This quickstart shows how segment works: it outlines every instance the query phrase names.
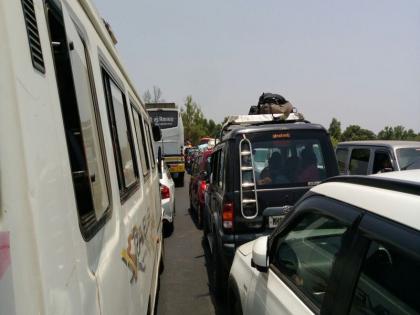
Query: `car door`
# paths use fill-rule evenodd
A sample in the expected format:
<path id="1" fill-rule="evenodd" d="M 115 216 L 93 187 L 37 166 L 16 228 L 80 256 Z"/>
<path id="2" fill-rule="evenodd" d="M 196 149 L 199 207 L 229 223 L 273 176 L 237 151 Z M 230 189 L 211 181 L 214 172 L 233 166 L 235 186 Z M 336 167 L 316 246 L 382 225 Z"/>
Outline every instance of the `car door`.
<path id="1" fill-rule="evenodd" d="M 359 211 L 329 199 L 318 196 L 308 198 L 299 205 L 291 216 L 278 228 L 269 241 L 269 267 L 267 272 L 255 272 L 248 291 L 254 293 L 249 295 L 244 314 L 317 314 L 329 307 L 327 302 L 334 298 L 335 274 L 339 274 L 343 266 L 343 262 L 348 252 L 347 248 L 353 236 L 352 226 L 359 215 Z"/>
<path id="2" fill-rule="evenodd" d="M 374 214 L 366 214 L 361 221 L 359 230 L 361 235 L 357 247 L 362 249 L 363 253 L 357 263 L 353 264 L 355 272 L 347 274 L 349 278 L 348 284 L 353 282 L 355 286 L 347 285 L 340 291 L 342 295 L 349 295 L 348 304 L 344 303 L 341 312 L 349 310 L 349 314 L 353 315 L 366 314 L 385 314 L 389 315 L 406 314 L 420 314 L 420 302 L 419 298 L 420 290 L 420 232 L 403 225 L 396 223 Z"/>

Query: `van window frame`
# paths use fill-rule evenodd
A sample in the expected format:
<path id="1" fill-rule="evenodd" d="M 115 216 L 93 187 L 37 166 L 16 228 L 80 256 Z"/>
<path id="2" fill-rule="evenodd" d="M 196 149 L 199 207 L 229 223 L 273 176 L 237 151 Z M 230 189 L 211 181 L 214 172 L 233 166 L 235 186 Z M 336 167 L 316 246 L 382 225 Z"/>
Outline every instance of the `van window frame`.
<path id="1" fill-rule="evenodd" d="M 137 156 L 135 152 L 131 122 L 129 115 L 125 90 L 113 76 L 113 75 L 101 61 L 101 68 L 108 118 L 108 123 L 110 128 L 111 138 L 113 146 L 114 158 L 120 196 L 120 200 L 122 204 L 133 194 L 137 191 L 140 185 L 137 161 Z M 115 108 L 112 99 L 111 82 L 118 88 L 121 93 L 123 103 L 124 115 L 127 128 L 127 138 L 130 149 L 131 156 L 133 164 L 134 177 L 135 179 L 133 183 L 126 185 L 125 180 L 126 180 L 123 172 L 123 168 L 120 144 L 119 144 L 117 123 L 115 116 Z"/>
<path id="2" fill-rule="evenodd" d="M 86 64 L 91 104 L 95 117 L 96 130 L 99 141 L 99 149 L 101 154 L 106 186 L 106 192 L 108 196 L 108 205 L 99 218 L 96 217 L 96 213 L 93 201 L 93 192 L 90 180 L 88 186 L 86 182 L 83 185 L 88 187 L 90 198 L 90 202 L 81 204 L 81 201 L 86 199 L 78 196 L 77 192 L 75 179 L 80 178 L 79 174 L 89 172 L 87 165 L 88 163 L 85 150 L 79 110 L 79 105 L 77 101 L 77 91 L 74 82 L 75 78 L 70 56 L 70 50 L 66 45 L 64 52 L 67 58 L 62 59 L 68 64 L 61 63 L 58 74 L 57 63 L 55 56 L 54 47 L 51 46 L 52 60 L 54 64 L 54 70 L 62 115 L 70 170 L 72 174 L 73 190 L 74 192 L 78 216 L 79 226 L 83 238 L 87 243 L 95 236 L 112 216 L 112 196 L 110 188 L 110 182 L 108 164 L 106 158 L 106 152 L 103 140 L 102 122 L 101 122 L 94 79 L 93 76 L 91 59 L 85 38 L 80 32 L 76 24 L 74 23 L 75 30 L 84 45 L 83 51 Z M 61 7 L 52 1 L 48 0 L 45 3 L 45 10 L 49 41 L 57 40 L 53 37 L 51 30 L 51 25 L 59 25 L 61 34 L 60 41 L 67 42 L 68 38 L 67 30 L 65 26 L 63 13 Z M 78 144 L 83 154 L 83 162 L 85 165 L 85 170 L 76 170 L 72 162 L 74 146 Z M 63 100 L 63 93 L 66 93 L 66 99 L 71 98 L 72 108 L 65 109 L 72 112 L 71 118 L 65 115 Z M 66 91 L 64 91 L 62 83 L 63 67 L 67 68 L 67 72 L 71 74 L 66 77 L 72 82 L 66 84 Z M 68 135 L 72 131 L 72 136 L 75 140 L 76 135 L 80 135 L 82 139 L 80 143 L 74 140 L 71 144 Z M 85 210 L 90 203 L 91 209 Z M 57 32 L 54 36 L 60 36 Z M 85 213 L 81 213 L 83 207 Z"/>

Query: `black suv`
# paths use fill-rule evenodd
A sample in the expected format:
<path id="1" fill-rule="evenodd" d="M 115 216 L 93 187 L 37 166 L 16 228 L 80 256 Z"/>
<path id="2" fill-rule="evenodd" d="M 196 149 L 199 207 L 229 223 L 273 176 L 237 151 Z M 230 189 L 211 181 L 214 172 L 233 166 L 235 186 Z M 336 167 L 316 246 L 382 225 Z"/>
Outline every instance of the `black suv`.
<path id="1" fill-rule="evenodd" d="M 304 121 L 289 122 L 285 121 L 246 122 L 245 123 L 233 124 L 227 128 L 220 143 L 215 146 L 211 161 L 210 183 L 207 190 L 204 230 L 211 248 L 213 263 L 213 286 L 222 293 L 227 281 L 227 277 L 236 249 L 241 245 L 273 230 L 281 218 L 273 216 L 273 207 L 286 209 L 291 208 L 300 197 L 313 186 L 330 177 L 338 175 L 338 169 L 334 150 L 327 132 L 322 126 Z"/>

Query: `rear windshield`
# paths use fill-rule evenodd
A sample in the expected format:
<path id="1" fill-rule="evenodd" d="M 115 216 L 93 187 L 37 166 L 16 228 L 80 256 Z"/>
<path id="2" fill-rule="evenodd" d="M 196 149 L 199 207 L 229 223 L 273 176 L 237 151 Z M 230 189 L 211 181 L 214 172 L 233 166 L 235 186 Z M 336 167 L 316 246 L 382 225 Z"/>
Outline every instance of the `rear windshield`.
<path id="1" fill-rule="evenodd" d="M 178 111 L 175 111 L 160 110 L 156 111 L 149 111 L 149 113 L 153 120 L 154 124 L 158 126 L 162 129 L 164 129 L 173 128 L 178 126 Z"/>
<path id="2" fill-rule="evenodd" d="M 325 133 L 316 131 L 300 131 L 274 132 L 245 135 L 249 140 L 251 144 L 252 160 L 257 188 L 270 188 L 314 185 L 328 177 L 337 175 L 337 166 L 334 152 L 331 147 L 329 138 Z M 249 165 L 249 156 L 245 154 L 241 156 L 242 162 L 241 166 Z M 243 178 L 243 182 L 252 181 L 252 178 Z"/>
<path id="3" fill-rule="evenodd" d="M 420 147 L 416 148 L 405 148 L 397 149 L 397 157 L 400 167 L 401 170 L 418 169 L 420 169 Z"/>

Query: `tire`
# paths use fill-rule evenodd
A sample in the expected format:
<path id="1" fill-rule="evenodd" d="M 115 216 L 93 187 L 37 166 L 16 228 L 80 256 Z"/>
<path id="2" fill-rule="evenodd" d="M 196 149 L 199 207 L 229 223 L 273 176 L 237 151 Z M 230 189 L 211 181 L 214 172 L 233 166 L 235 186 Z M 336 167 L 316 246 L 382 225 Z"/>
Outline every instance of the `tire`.
<path id="1" fill-rule="evenodd" d="M 226 277 L 227 277 L 226 273 L 223 267 L 223 264 L 220 258 L 219 251 L 216 244 L 213 245 L 212 262 L 212 290 L 214 295 L 217 300 L 222 302 L 226 296 L 227 288 L 227 281 Z"/>
<path id="2" fill-rule="evenodd" d="M 174 222 L 164 222 L 163 229 L 163 235 L 165 238 L 171 236 L 173 234 L 174 228 Z"/>
<path id="3" fill-rule="evenodd" d="M 197 208 L 196 215 L 197 221 L 197 225 L 199 229 L 202 229 L 203 227 L 203 209 L 201 205 L 200 204 Z"/>
<path id="4" fill-rule="evenodd" d="M 162 274 L 164 270 L 165 266 L 164 265 L 164 239 L 162 236 L 161 252 L 161 257 L 159 267 L 159 274 Z"/>
<path id="5" fill-rule="evenodd" d="M 238 295 L 233 292 L 232 291 L 229 295 L 228 308 L 228 314 L 231 315 L 243 315 L 242 307 L 240 299 Z"/>
<path id="6" fill-rule="evenodd" d="M 176 179 L 176 186 L 179 187 L 184 187 L 184 173 L 178 173 L 178 177 Z"/>

